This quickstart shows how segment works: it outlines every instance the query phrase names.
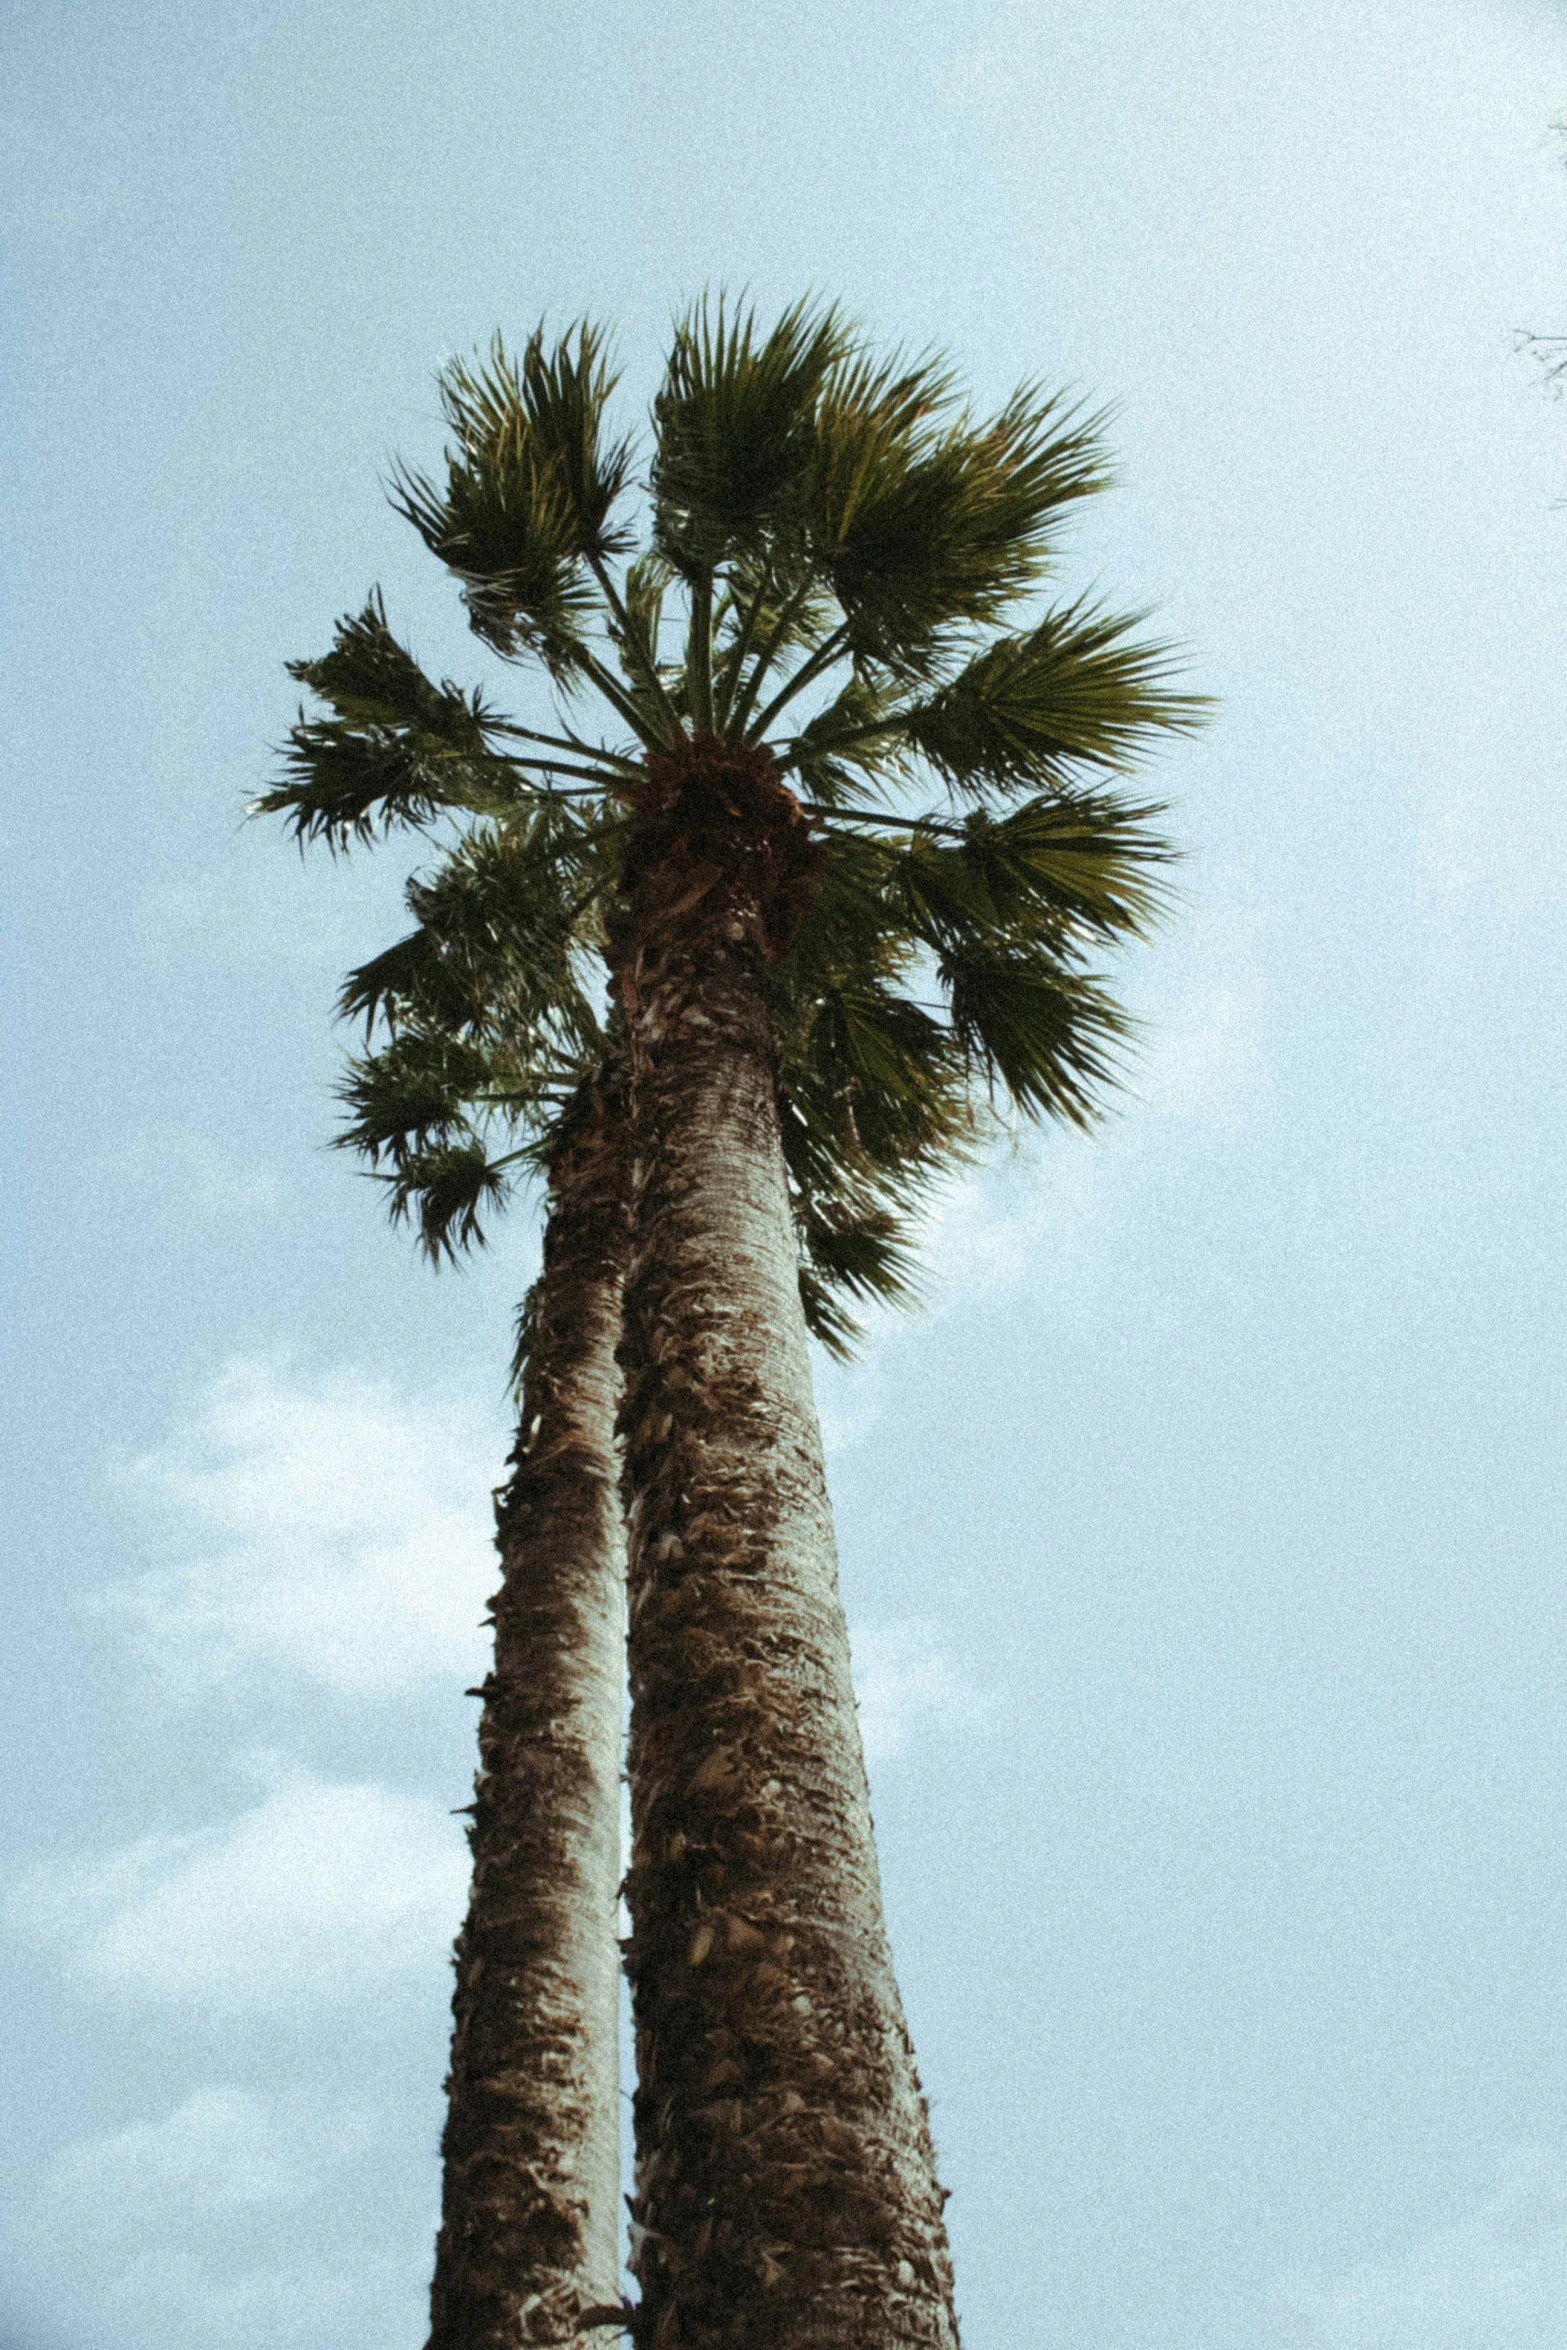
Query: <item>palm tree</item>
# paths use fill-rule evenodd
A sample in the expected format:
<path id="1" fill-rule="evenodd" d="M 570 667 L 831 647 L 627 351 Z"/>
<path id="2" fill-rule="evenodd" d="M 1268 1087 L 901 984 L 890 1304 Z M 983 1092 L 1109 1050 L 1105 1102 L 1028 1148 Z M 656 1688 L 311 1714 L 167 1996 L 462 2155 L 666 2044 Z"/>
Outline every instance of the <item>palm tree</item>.
<path id="1" fill-rule="evenodd" d="M 592 2310 L 618 2309 L 618 1777 L 624 1565 L 614 1440 L 629 1165 L 614 1040 L 596 1018 L 585 964 L 602 938 L 592 912 L 611 876 L 604 833 L 563 802 L 467 828 L 433 874 L 408 884 L 416 929 L 345 982 L 339 1009 L 388 1031 L 380 1050 L 352 1062 L 343 1094 L 352 1114 L 339 1137 L 384 1174 L 394 1221 L 410 1219 L 434 1264 L 477 1244 L 522 1167 L 542 1175 L 548 1201 L 541 1272 L 520 1319 L 516 1365 L 521 1420 L 497 1514 L 503 1585 L 495 1600 L 496 1661 L 482 1688 L 470 1906 L 456 1951 L 455 2021 L 431 2337 L 436 2346 L 571 2340 Z M 802 1050 L 820 1005 L 852 979 L 868 1002 L 877 986 L 873 940 L 857 942 L 862 966 L 800 967 L 809 997 L 786 1023 L 801 1298 L 811 1331 L 840 1355 L 856 1333 L 849 1300 L 912 1296 L 900 1216 L 930 1174 L 960 1153 L 973 1118 L 945 1056 L 904 1057 L 856 1075 Z M 327 659 L 293 665 L 334 716 L 295 730 L 292 779 L 267 804 L 289 808 L 301 840 L 323 831 L 341 847 L 355 827 L 332 832 L 324 811 L 365 814 L 353 783 L 372 759 L 437 755 L 421 732 L 442 695 L 395 642 L 377 600 L 341 625 Z"/>
<path id="2" fill-rule="evenodd" d="M 875 938 L 876 988 L 793 998 L 842 1071 L 931 1054 L 1026 1114 L 1089 1118 L 1127 1024 L 1088 966 L 1097 947 L 1146 929 L 1162 847 L 1115 781 L 1155 734 L 1195 724 L 1199 705 L 1172 690 L 1166 652 L 1082 601 L 1016 620 L 1046 573 L 1061 512 L 1105 480 L 1095 421 L 1027 387 L 990 421 L 973 420 L 940 362 L 876 359 L 836 313 L 799 305 L 770 332 L 704 307 L 680 324 L 654 414 L 650 549 L 626 565 L 630 445 L 605 437 L 611 382 L 593 330 L 448 370 L 442 386 L 452 435 L 444 483 L 400 475 L 398 502 L 461 582 L 473 628 L 502 655 L 541 661 L 564 705 L 549 731 L 505 725 L 446 687 L 408 728 L 358 729 L 355 710 L 295 731 L 297 774 L 270 803 L 335 836 L 458 808 L 507 817 L 571 800 L 615 845 L 604 933 L 623 1044 L 633 1176 L 622 1360 L 632 1688 L 632 1979 L 638 2047 L 637 2337 L 669 2344 L 944 2343 L 954 2339 L 951 2277 L 928 2129 L 885 1940 L 806 1353 L 780 1064 L 792 966 L 831 965 L 834 940 Z M 575 727 L 569 697 L 593 688 L 626 731 L 612 744 Z M 668 658 L 663 611 L 674 593 L 680 645 Z"/>
<path id="3" fill-rule="evenodd" d="M 572 909 L 603 846 L 563 802 L 520 806 L 482 698 L 430 681 L 392 636 L 375 595 L 320 659 L 290 665 L 331 714 L 292 730 L 287 777 L 255 807 L 288 812 L 299 843 L 368 841 L 379 817 L 428 826 L 450 809 L 504 811 L 509 823 L 470 822 L 434 877 L 408 884 L 417 928 L 346 981 L 340 1009 L 388 1024 L 390 1044 L 349 1071 L 350 1124 L 340 1139 L 391 1163 L 393 1218 L 416 1214 L 422 1246 L 435 1263 L 484 1237 L 481 1219 L 527 1165 L 542 1178 L 547 1200 L 542 1269 L 520 1315 L 516 1369 L 520 1424 L 496 1510 L 502 1584 L 493 1601 L 494 1663 L 481 1689 L 480 1764 L 471 1811 L 472 1896 L 455 1952 L 454 2026 L 431 2337 L 438 2350 L 577 2341 L 583 2312 L 616 2302 L 619 2288 L 619 1780 L 624 1651 L 624 1551 L 614 1427 L 629 1198 L 622 1097 L 583 978 Z M 514 1127 L 520 1146 L 492 1167 L 473 1126 L 480 1096 Z"/>

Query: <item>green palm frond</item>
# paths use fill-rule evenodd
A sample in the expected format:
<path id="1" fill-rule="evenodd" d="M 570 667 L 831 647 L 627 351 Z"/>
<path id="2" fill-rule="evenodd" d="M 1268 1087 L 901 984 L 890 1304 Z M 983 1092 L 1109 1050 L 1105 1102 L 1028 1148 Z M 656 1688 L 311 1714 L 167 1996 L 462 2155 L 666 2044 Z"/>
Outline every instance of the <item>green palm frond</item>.
<path id="1" fill-rule="evenodd" d="M 730 558 L 723 573 L 727 586 L 722 622 L 714 629 L 714 720 L 731 733 L 742 733 L 777 665 L 796 652 L 810 655 L 833 630 L 840 618 L 829 589 L 810 560 L 803 539 L 788 525 L 772 532 L 764 551 L 741 551 Z"/>
<path id="2" fill-rule="evenodd" d="M 909 959 L 909 941 L 888 924 L 886 899 L 899 854 L 898 844 L 878 831 L 857 831 L 846 826 L 826 826 L 827 862 L 817 893 L 794 932 L 783 970 L 788 985 L 796 1001 L 815 1001 L 821 990 L 852 974 L 873 973 L 880 977 L 903 968 Z"/>
<path id="3" fill-rule="evenodd" d="M 605 369 L 602 334 L 584 323 L 548 350 L 541 329 L 530 338 L 520 363 L 511 359 L 498 335 L 484 362 L 453 361 L 441 375 L 441 398 L 453 442 L 447 451 L 445 486 L 401 465 L 393 472 L 391 500 L 458 579 L 475 632 L 501 654 L 535 653 L 557 677 L 566 678 L 584 661 L 587 626 L 599 609 L 594 570 L 628 544 L 612 516 L 629 474 L 630 444 L 603 440 L 604 419 L 614 380 Z"/>
<path id="4" fill-rule="evenodd" d="M 461 1253 L 487 1245 L 485 1217 L 504 1208 L 514 1184 L 508 1162 L 493 1160 L 476 1137 L 410 1153 L 383 1181 L 387 1185 L 389 1214 L 394 1224 L 412 1224 L 420 1250 L 434 1267 L 457 1262 Z"/>
<path id="5" fill-rule="evenodd" d="M 916 938 L 938 952 L 965 938 L 1048 939 L 1056 953 L 1070 960 L 1087 940 L 1148 937 L 1170 895 L 1161 870 L 1175 859 L 1171 845 L 1146 827 L 1160 807 L 1127 803 L 1112 794 L 1040 795 L 996 820 L 984 809 L 971 810 L 959 827 L 932 820 L 883 853 L 883 896 Z"/>
<path id="6" fill-rule="evenodd" d="M 953 398 L 950 369 L 933 357 L 906 369 L 896 361 L 877 373 L 851 366 L 820 402 L 810 524 L 812 552 L 845 615 L 849 648 L 907 678 L 927 677 L 939 669 L 966 628 L 993 623 L 1018 596 L 1037 584 L 1062 507 L 1102 489 L 1108 478 L 1100 442 L 1101 419 L 1027 386 L 989 424 L 948 418 Z"/>
<path id="7" fill-rule="evenodd" d="M 1169 904 L 1170 890 L 1162 875 L 1178 856 L 1172 845 L 1149 825 L 1165 812 L 1159 803 L 1128 803 L 1112 793 L 1039 794 L 997 819 L 983 809 L 971 810 L 964 819 L 962 840 L 952 852 L 979 884 L 1000 925 L 1048 924 L 1052 915 L 1076 934 L 1102 939 L 1148 937 Z"/>
<path id="8" fill-rule="evenodd" d="M 1097 1120 L 1103 1095 L 1117 1083 L 1134 1024 L 1094 978 L 1067 969 L 1048 950 L 987 949 L 968 943 L 942 956 L 939 974 L 947 996 L 952 1036 L 991 1089 L 1001 1088 L 1011 1105 L 1030 1119 L 1053 1117 L 1085 1130 Z"/>
<path id="9" fill-rule="evenodd" d="M 629 566 L 625 575 L 623 606 L 625 618 L 622 634 L 633 662 L 645 670 L 662 671 L 660 632 L 667 593 L 674 575 L 670 566 L 658 555 L 645 555 Z"/>
<path id="10" fill-rule="evenodd" d="M 434 1143 L 443 1143 L 469 1125 L 469 1104 L 491 1083 L 490 1057 L 476 1045 L 438 1031 L 404 1032 L 376 1053 L 351 1059 L 338 1091 L 350 1115 L 335 1138 L 338 1147 L 355 1149 L 377 1167 L 385 1157 L 395 1164 Z"/>
<path id="11" fill-rule="evenodd" d="M 447 811 L 493 814 L 513 812 L 533 794 L 515 759 L 500 747 L 518 731 L 489 711 L 480 692 L 431 681 L 388 628 L 380 592 L 374 591 L 361 612 L 340 619 L 330 651 L 319 659 L 290 662 L 288 674 L 311 689 L 334 713 L 327 719 L 306 719 L 302 711 L 284 750 L 284 779 L 250 803 L 249 814 L 283 814 L 300 845 L 320 839 L 336 851 L 396 828 L 423 828 Z"/>
<path id="12" fill-rule="evenodd" d="M 379 1016 L 393 1030 L 410 1021 L 444 1028 L 455 1034 L 501 1033 L 516 1023 L 549 1033 L 559 1051 L 590 1056 L 602 1042 L 593 991 L 599 902 L 613 881 L 616 822 L 590 818 L 558 802 L 541 805 L 513 826 L 477 826 L 454 845 L 433 876 L 413 876 L 405 895 L 420 927 L 348 976 L 338 998 L 339 1015 L 364 1019 L 370 1029 Z"/>
<path id="13" fill-rule="evenodd" d="M 808 1331 L 836 1361 L 848 1361 L 865 1331 L 845 1300 L 912 1310 L 924 1301 L 924 1284 L 903 1223 L 888 1209 L 871 1208 L 858 1215 L 845 1208 L 832 1221 L 816 1217 L 800 1228 L 801 1261 L 797 1278 Z"/>
<path id="14" fill-rule="evenodd" d="M 615 818 L 590 820 L 558 805 L 534 811 L 523 824 L 475 828 L 460 841 L 433 877 L 414 877 L 406 893 L 411 912 L 440 940 L 450 968 L 464 972 L 481 1020 L 486 990 L 501 994 L 488 1017 L 548 1019 L 585 1051 L 596 1046 L 600 1033 L 590 991 L 602 942 L 601 904 L 616 878 L 619 823 Z"/>
<path id="15" fill-rule="evenodd" d="M 1206 698 L 1172 690 L 1177 663 L 1171 647 L 1133 637 L 1142 615 L 1115 616 L 1085 601 L 1051 613 L 1029 630 L 996 641 L 928 699 L 897 714 L 902 737 L 958 792 L 1037 790 L 1044 782 L 1067 788 L 1084 769 L 1121 772 L 1160 735 L 1194 733 L 1211 706 Z"/>
<path id="16" fill-rule="evenodd" d="M 393 1029 L 410 1007 L 459 1035 L 471 1028 L 484 1013 L 484 1004 L 475 1005 L 463 972 L 454 971 L 435 933 L 423 925 L 348 974 L 340 987 L 336 1007 L 339 1017 L 362 1019 L 368 1036 L 379 1018 Z"/>
<path id="17" fill-rule="evenodd" d="M 905 754 L 900 736 L 899 695 L 891 680 L 856 667 L 834 698 L 787 743 L 780 764 L 797 773 L 805 797 L 827 810 L 863 801 L 868 788 L 883 798 L 899 779 Z"/>
<path id="18" fill-rule="evenodd" d="M 566 677 L 585 650 L 585 629 L 597 606 L 591 580 L 584 576 L 569 504 L 558 481 L 527 451 L 503 447 L 478 463 L 452 453 L 444 491 L 420 474 L 399 470 L 390 488 L 393 502 L 462 584 L 462 597 L 476 634 L 502 654 L 537 653 L 555 677 Z"/>
<path id="19" fill-rule="evenodd" d="M 658 553 L 682 576 L 713 571 L 719 564 L 752 556 L 768 531 L 789 526 L 812 462 L 816 407 L 830 372 L 854 349 L 855 332 L 837 308 L 803 300 L 792 306 L 769 332 L 760 332 L 751 308 L 733 309 L 723 300 L 700 302 L 676 323 L 665 376 L 654 403 L 656 446 L 651 475 L 653 540 Z"/>
<path id="20" fill-rule="evenodd" d="M 628 707 L 642 728 L 644 739 L 665 739 L 671 722 L 679 728 L 690 720 L 690 697 L 683 665 L 664 659 L 662 636 L 668 593 L 675 574 L 660 555 L 644 554 L 626 568 L 621 594 L 616 594 L 606 577 L 605 629 L 620 658 Z"/>
<path id="21" fill-rule="evenodd" d="M 287 663 L 288 674 L 314 692 L 339 718 L 369 727 L 409 728 L 458 748 L 485 749 L 488 731 L 505 734 L 505 722 L 487 718 L 476 696 L 467 695 L 447 681 L 435 684 L 390 630 L 380 589 L 375 588 L 360 613 L 346 615 L 338 622 L 331 649 L 320 658 Z"/>
<path id="22" fill-rule="evenodd" d="M 617 380 L 607 366 L 608 336 L 585 319 L 548 349 L 542 325 L 529 339 L 519 365 L 508 361 L 500 335 L 495 336 L 488 369 L 473 369 L 459 362 L 448 371 L 448 418 L 465 443 L 479 450 L 524 427 L 541 459 L 563 485 L 575 527 L 579 552 L 590 563 L 600 564 L 626 553 L 633 543 L 631 531 L 614 517 L 629 478 L 633 451 L 629 436 L 606 440 L 604 427 Z"/>

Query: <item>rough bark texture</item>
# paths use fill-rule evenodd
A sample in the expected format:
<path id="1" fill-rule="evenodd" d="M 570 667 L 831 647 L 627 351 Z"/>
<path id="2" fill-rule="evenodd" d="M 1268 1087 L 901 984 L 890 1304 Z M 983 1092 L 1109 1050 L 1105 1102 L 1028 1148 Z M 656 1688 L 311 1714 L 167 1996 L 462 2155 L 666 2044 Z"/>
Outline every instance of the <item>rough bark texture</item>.
<path id="1" fill-rule="evenodd" d="M 629 1555 L 633 1860 L 627 1886 L 639 2085 L 633 2243 L 643 2350 L 813 2350 L 955 2345 L 950 2263 L 927 2120 L 886 1940 L 781 1151 L 767 970 L 815 883 L 817 852 L 765 754 L 706 742 L 681 761 L 655 759 L 629 850 L 615 943 L 616 989 L 628 1021 L 633 1078 L 635 1231 L 622 1346 Z"/>
<path id="2" fill-rule="evenodd" d="M 624 1548 L 614 1436 L 622 1287 L 629 1239 L 625 1134 L 613 1094 L 586 1092 L 554 1157 L 542 1272 L 531 1296 L 521 1427 L 496 1513 L 504 1582 L 495 1600 L 495 1666 L 485 1685 L 471 1842 L 475 1863 L 468 1916 L 456 1947 L 455 2023 L 429 2350 L 504 2350 L 607 2339 L 579 2329 L 584 2313 L 618 2301 L 619 2137 L 617 1917 Z"/>

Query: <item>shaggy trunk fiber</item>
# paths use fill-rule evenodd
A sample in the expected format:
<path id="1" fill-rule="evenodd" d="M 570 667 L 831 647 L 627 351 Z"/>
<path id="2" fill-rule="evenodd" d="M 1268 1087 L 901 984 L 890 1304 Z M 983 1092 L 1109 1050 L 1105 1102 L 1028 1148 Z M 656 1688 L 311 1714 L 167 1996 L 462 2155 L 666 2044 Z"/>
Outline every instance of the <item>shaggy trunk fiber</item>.
<path id="1" fill-rule="evenodd" d="M 631 1037 L 636 1218 L 623 1347 L 630 1608 L 633 1984 L 638 2068 L 634 2264 L 643 2290 L 637 2337 L 645 2350 L 834 2350 L 955 2345 L 950 2264 L 929 2131 L 885 1933 L 780 1144 L 767 970 L 815 886 L 817 851 L 766 755 L 707 741 L 649 765 L 616 919 L 616 987 Z"/>
<path id="2" fill-rule="evenodd" d="M 587 1088 L 553 1158 L 542 1273 L 530 1297 L 521 1425 L 496 1516 L 504 1582 L 495 1600 L 495 1664 L 485 1685 L 471 1842 L 475 1862 L 468 1915 L 456 1947 L 455 2023 L 429 2350 L 503 2350 L 605 2340 L 579 2327 L 585 2312 L 618 2302 L 619 2139 L 617 1910 L 624 1549 L 614 1438 L 622 1287 L 629 1236 L 624 1128 L 611 1094 Z"/>

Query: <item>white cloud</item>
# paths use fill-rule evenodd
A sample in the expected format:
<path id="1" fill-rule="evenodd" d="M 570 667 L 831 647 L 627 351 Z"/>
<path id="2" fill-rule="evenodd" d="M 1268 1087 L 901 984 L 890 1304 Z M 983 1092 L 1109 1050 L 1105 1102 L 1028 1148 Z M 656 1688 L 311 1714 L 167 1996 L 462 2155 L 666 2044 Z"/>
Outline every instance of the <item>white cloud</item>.
<path id="1" fill-rule="evenodd" d="M 282 2135 L 256 2097 L 227 2085 L 210 2085 L 196 2091 L 162 2121 L 136 2123 L 115 2132 L 69 2144 L 52 2157 L 42 2172 L 35 2198 L 41 2213 L 94 2211 L 101 2227 L 133 2240 L 173 2202 L 182 2208 L 250 2206 L 286 2199 L 303 2191 L 304 2181 L 288 2155 Z"/>
<path id="2" fill-rule="evenodd" d="M 42 1938 L 75 1937 L 74 1969 L 80 1978 L 109 1990 L 234 2007 L 277 2004 L 303 1995 L 344 1996 L 403 1975 L 435 1969 L 443 1960 L 461 1914 L 469 1867 L 458 1824 L 442 1806 L 370 1783 L 333 1784 L 297 1775 L 229 1825 L 197 1834 L 147 1837 L 98 1863 L 31 1877 L 8 1905 L 13 1924 Z"/>
<path id="3" fill-rule="evenodd" d="M 112 2282 L 99 2304 L 137 2350 L 205 2350 L 209 2343 L 222 2342 L 227 2350 L 337 2350 L 348 2341 L 375 2341 L 387 2350 L 415 2350 L 427 2332 L 420 2294 L 407 2260 L 352 2258 L 338 2261 L 270 2262 L 238 2273 L 219 2247 L 208 2260 L 184 2251 L 155 2248 L 138 2255 Z"/>
<path id="4" fill-rule="evenodd" d="M 376 2340 L 391 2350 L 414 2350 L 426 2331 L 419 2302 L 399 2264 L 391 2261 L 272 2262 L 238 2273 L 220 2249 L 208 2260 L 184 2251 L 159 2248 L 142 2252 L 114 2277 L 98 2299 L 98 2305 L 135 2350 L 200 2350 L 218 2340 L 229 2350 L 336 2350 L 348 2339 Z"/>
<path id="5" fill-rule="evenodd" d="M 225 1679 L 262 1661 L 292 1669 L 349 1696 L 383 1696 L 405 1690 L 430 1677 L 474 1677 L 483 1670 L 486 1640 L 480 1623 L 496 1578 L 489 1493 L 499 1474 L 504 1450 L 498 1428 L 475 1406 L 403 1403 L 389 1387 L 345 1372 L 311 1381 L 290 1378 L 274 1366 L 241 1360 L 229 1364 L 185 1423 L 128 1471 L 127 1483 L 163 1527 L 162 1546 L 176 1558 L 97 1596 L 94 1608 L 133 1625 L 143 1648 L 176 1680 L 189 1684 Z"/>
<path id="6" fill-rule="evenodd" d="M 1058 1264 L 1091 1220 L 1099 1198 L 1102 1142 L 1062 1130 L 1040 1140 L 1024 1138 L 1015 1153 L 953 1186 L 936 1207 L 925 1249 L 935 1275 L 937 1303 L 945 1293 L 967 1297 L 1012 1286 L 1045 1260 Z"/>
<path id="7" fill-rule="evenodd" d="M 858 1624 L 851 1629 L 851 1653 L 854 1684 L 866 1761 L 872 1765 L 899 1757 L 912 1739 L 935 1722 L 972 1724 L 980 1710 L 974 1693 L 938 1651 L 931 1628 L 916 1620 L 878 1626 Z"/>
<path id="8" fill-rule="evenodd" d="M 1266 1087 L 1266 982 L 1259 951 L 1261 928 L 1251 885 L 1243 873 L 1232 869 L 1211 871 L 1203 880 L 1206 900 L 1181 909 L 1172 922 L 1169 946 L 1150 967 L 1151 978 L 1165 991 L 1137 1004 L 1143 1034 L 1129 1083 L 1132 1121 L 1141 1109 L 1166 1117 L 1224 1122 Z"/>
<path id="9" fill-rule="evenodd" d="M 143 1125 L 106 1159 L 102 1172 L 107 1182 L 152 1192 L 168 1205 L 203 1218 L 227 1221 L 255 1217 L 275 1208 L 282 1194 L 276 1169 L 246 1158 L 210 1134 L 188 1125 Z"/>
<path id="10" fill-rule="evenodd" d="M 1517 2157 L 1508 2180 L 1473 2215 L 1386 2264 L 1363 2264 L 1336 2281 L 1294 2279 L 1285 2294 L 1303 2349 L 1316 2350 L 1567 2350 L 1567 2176 L 1546 2152 L 1528 2149 Z"/>
<path id="11" fill-rule="evenodd" d="M 1266 1073 L 1262 1049 L 1264 989 L 1256 964 L 1239 959 L 1231 968 L 1199 971 L 1185 981 L 1164 1013 L 1155 1017 L 1147 1062 L 1135 1081 L 1136 1094 L 1149 1108 L 1170 1116 L 1215 1119 L 1227 1116 L 1266 1085 Z"/>
<path id="12" fill-rule="evenodd" d="M 304 2107 L 283 2122 L 256 2097 L 228 2084 L 202 2085 L 170 2115 L 67 2144 L 36 2172 L 10 2232 L 12 2243 L 57 2311 L 78 2316 L 94 2337 L 144 2350 L 201 2350 L 217 2339 L 237 2350 L 333 2350 L 349 2339 L 417 2343 L 428 2238 L 403 2246 L 395 2260 L 369 2253 L 356 2235 L 353 2183 L 385 2153 L 368 2115 Z"/>

